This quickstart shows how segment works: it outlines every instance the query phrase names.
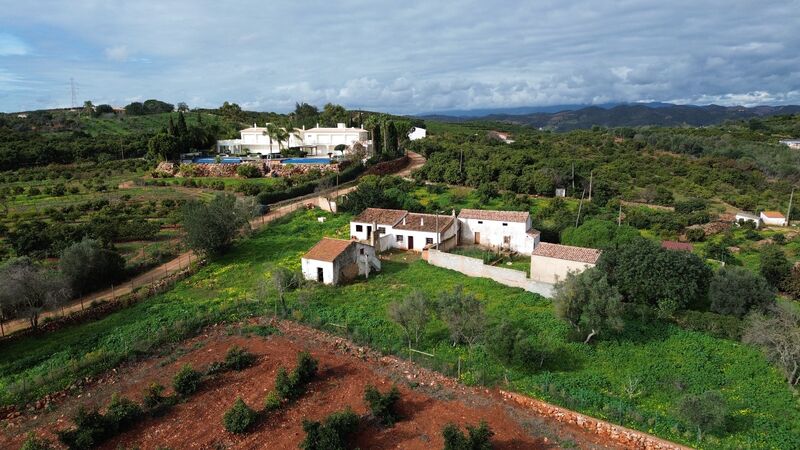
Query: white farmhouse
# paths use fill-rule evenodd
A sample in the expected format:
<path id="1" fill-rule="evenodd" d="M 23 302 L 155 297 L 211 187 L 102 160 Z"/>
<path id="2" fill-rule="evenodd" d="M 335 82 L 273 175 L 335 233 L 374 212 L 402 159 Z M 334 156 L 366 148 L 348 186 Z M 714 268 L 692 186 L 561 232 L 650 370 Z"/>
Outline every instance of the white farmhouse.
<path id="1" fill-rule="evenodd" d="M 351 238 L 372 243 L 380 251 L 392 248 L 421 251 L 427 246 L 434 246 L 438 244 L 441 249 L 449 249 L 456 245 L 458 226 L 454 213 L 450 215 L 443 215 L 410 213 L 404 210 L 397 210 L 374 208 L 368 208 L 351 221 L 350 228 Z"/>
<path id="2" fill-rule="evenodd" d="M 738 225 L 738 223 L 746 222 L 750 222 L 754 223 L 756 228 L 759 228 L 761 224 L 761 220 L 759 216 L 743 211 L 739 211 L 735 216 L 735 221 Z"/>
<path id="3" fill-rule="evenodd" d="M 531 264 L 530 275 L 533 280 L 546 283 L 553 284 L 563 280 L 569 272 L 580 272 L 595 266 L 602 252 L 596 249 L 570 246 L 542 242 L 537 245 L 531 256 Z"/>
<path id="4" fill-rule="evenodd" d="M 369 132 L 362 128 L 356 128 L 348 127 L 343 123 L 338 123 L 335 128 L 325 127 L 317 127 L 302 131 L 302 136 L 303 146 L 306 147 L 311 155 L 326 155 L 334 152 L 335 147 L 339 145 L 343 145 L 349 148 L 356 143 L 360 143 L 369 151 Z"/>
<path id="5" fill-rule="evenodd" d="M 410 141 L 413 141 L 425 138 L 427 135 L 427 130 L 424 128 L 417 127 L 413 127 L 411 131 L 408 133 L 408 137 Z"/>
<path id="6" fill-rule="evenodd" d="M 289 135 L 288 141 L 281 142 L 269 136 L 267 126 L 260 127 L 255 124 L 251 127 L 240 130 L 240 139 L 217 140 L 217 151 L 224 154 L 237 155 L 257 154 L 270 156 L 279 154 L 283 148 L 303 148 L 311 155 L 326 155 L 334 152 L 335 147 L 341 144 L 349 148 L 355 143 L 359 143 L 369 151 L 371 147 L 368 131 L 361 128 L 347 128 L 344 123 L 340 123 L 334 128 L 322 128 L 318 126 L 310 129 L 297 129 Z"/>
<path id="7" fill-rule="evenodd" d="M 480 245 L 499 250 L 508 250 L 522 254 L 530 255 L 540 240 L 540 232 L 532 228 L 530 212 L 477 210 L 473 209 L 462 209 L 458 216 L 460 226 L 459 243 Z"/>
<path id="8" fill-rule="evenodd" d="M 294 133 L 290 134 L 288 142 L 281 142 L 269 136 L 267 127 L 260 127 L 253 123 L 254 126 L 240 130 L 240 139 L 220 140 L 217 141 L 217 152 L 233 155 L 245 155 L 249 154 L 272 155 L 280 154 L 281 148 L 286 148 L 301 147 L 303 144 L 301 136 L 301 130 L 298 130 Z"/>
<path id="9" fill-rule="evenodd" d="M 785 226 L 787 225 L 787 221 L 784 215 L 777 211 L 762 211 L 760 214 L 760 221 L 766 225 Z"/>
<path id="10" fill-rule="evenodd" d="M 381 270 L 381 263 L 376 257 L 374 247 L 357 241 L 327 238 L 321 240 L 304 255 L 301 259 L 302 272 L 305 279 L 319 282 L 325 284 L 336 284 L 353 279 L 361 275 L 369 276 L 370 272 Z"/>
<path id="11" fill-rule="evenodd" d="M 350 236 L 355 239 L 371 243 L 380 252 L 395 247 L 394 226 L 401 222 L 404 217 L 408 214 L 408 211 L 400 210 L 373 208 L 367 208 L 360 214 L 350 222 Z"/>

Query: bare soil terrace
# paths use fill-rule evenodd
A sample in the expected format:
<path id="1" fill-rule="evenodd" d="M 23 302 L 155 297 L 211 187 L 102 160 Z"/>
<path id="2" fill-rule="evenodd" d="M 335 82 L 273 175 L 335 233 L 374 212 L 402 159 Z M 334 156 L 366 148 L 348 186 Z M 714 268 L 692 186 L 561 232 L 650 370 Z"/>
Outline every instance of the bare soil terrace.
<path id="1" fill-rule="evenodd" d="M 363 449 L 442 449 L 441 428 L 451 422 L 462 426 L 486 420 L 496 434 L 493 441 L 496 449 L 550 449 L 565 446 L 583 448 L 618 448 L 602 442 L 600 438 L 575 427 L 540 417 L 503 401 L 496 391 L 466 387 L 449 378 L 394 357 L 386 357 L 337 337 L 286 320 L 275 324 L 282 333 L 266 337 L 240 335 L 238 327 L 214 326 L 196 338 L 186 341 L 167 355 L 124 366 L 37 411 L 28 411 L 18 417 L 3 420 L 0 432 L 0 448 L 18 449 L 29 431 L 56 441 L 54 431 L 71 427 L 71 418 L 80 405 L 103 408 L 117 392 L 140 403 L 144 388 L 154 381 L 170 387 L 172 376 L 187 362 L 202 370 L 215 361 L 221 361 L 229 347 L 237 343 L 259 357 L 255 365 L 240 372 L 229 372 L 204 384 L 200 391 L 162 416 L 144 420 L 132 429 L 106 442 L 101 448 L 180 449 L 234 448 L 239 449 L 295 449 L 304 437 L 302 419 L 320 420 L 331 413 L 349 406 L 363 418 L 353 446 Z M 302 397 L 259 423 L 250 433 L 241 436 L 225 432 L 221 417 L 239 395 L 254 409 L 261 409 L 267 392 L 272 388 L 278 367 L 294 368 L 296 353 L 307 349 L 320 363 L 319 374 Z M 403 419 L 393 427 L 384 429 L 368 419 L 368 412 L 363 400 L 364 387 L 371 383 L 384 392 L 396 383 L 401 392 L 400 408 Z"/>

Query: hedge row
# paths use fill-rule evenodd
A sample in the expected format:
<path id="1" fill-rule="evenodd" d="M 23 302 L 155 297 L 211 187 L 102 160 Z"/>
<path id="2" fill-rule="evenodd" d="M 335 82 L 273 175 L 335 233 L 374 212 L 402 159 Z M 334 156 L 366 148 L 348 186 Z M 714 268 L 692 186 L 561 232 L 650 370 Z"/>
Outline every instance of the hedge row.
<path id="1" fill-rule="evenodd" d="M 317 180 L 292 186 L 280 191 L 267 192 L 265 191 L 258 194 L 257 198 L 260 204 L 267 205 L 286 200 L 311 194 L 323 183 L 330 183 L 335 184 L 337 181 L 337 176 L 335 173 L 324 176 Z M 338 183 L 343 183 L 351 181 L 355 179 L 364 172 L 365 168 L 362 164 L 353 165 L 339 172 L 338 176 Z"/>

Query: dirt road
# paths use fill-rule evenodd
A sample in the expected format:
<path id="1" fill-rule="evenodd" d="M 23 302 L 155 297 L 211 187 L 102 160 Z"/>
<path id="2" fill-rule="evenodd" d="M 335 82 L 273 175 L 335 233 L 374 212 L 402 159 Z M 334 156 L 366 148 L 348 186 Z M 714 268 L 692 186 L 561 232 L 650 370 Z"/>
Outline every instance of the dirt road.
<path id="1" fill-rule="evenodd" d="M 40 321 L 48 317 L 57 317 L 79 311 L 93 303 L 112 300 L 130 293 L 143 286 L 151 284 L 187 268 L 191 262 L 196 261 L 198 257 L 190 251 L 181 254 L 175 258 L 118 286 L 93 293 L 75 300 L 63 308 L 56 311 L 49 311 L 41 314 Z M 295 201 L 274 208 L 268 213 L 252 220 L 250 224 L 253 230 L 257 230 L 273 221 L 307 205 L 316 203 L 314 199 L 302 198 Z M 398 176 L 407 177 L 425 163 L 425 158 L 415 152 L 408 152 L 410 164 L 395 174 Z M 18 319 L 2 324 L 6 335 L 29 328 L 29 322 L 24 319 Z M 355 186 L 338 189 L 340 196 L 355 190 Z"/>

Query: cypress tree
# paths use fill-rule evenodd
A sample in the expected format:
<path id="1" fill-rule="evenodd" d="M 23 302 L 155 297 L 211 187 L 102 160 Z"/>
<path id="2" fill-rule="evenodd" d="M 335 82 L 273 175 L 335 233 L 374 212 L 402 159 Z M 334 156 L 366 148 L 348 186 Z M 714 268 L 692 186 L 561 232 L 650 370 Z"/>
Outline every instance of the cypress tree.
<path id="1" fill-rule="evenodd" d="M 375 155 L 380 155 L 382 152 L 382 143 L 381 128 L 381 124 L 379 123 L 374 125 L 372 131 L 373 150 Z"/>
<path id="2" fill-rule="evenodd" d="M 385 152 L 392 157 L 398 156 L 398 143 L 397 130 L 393 120 L 386 123 L 385 138 Z"/>
<path id="3" fill-rule="evenodd" d="M 177 136 L 176 132 L 176 128 L 172 117 L 170 114 L 169 118 L 167 130 L 169 135 L 172 136 Z"/>
<path id="4" fill-rule="evenodd" d="M 178 118 L 177 129 L 178 136 L 184 136 L 188 134 L 188 129 L 184 115 L 182 112 L 179 112 Z"/>

